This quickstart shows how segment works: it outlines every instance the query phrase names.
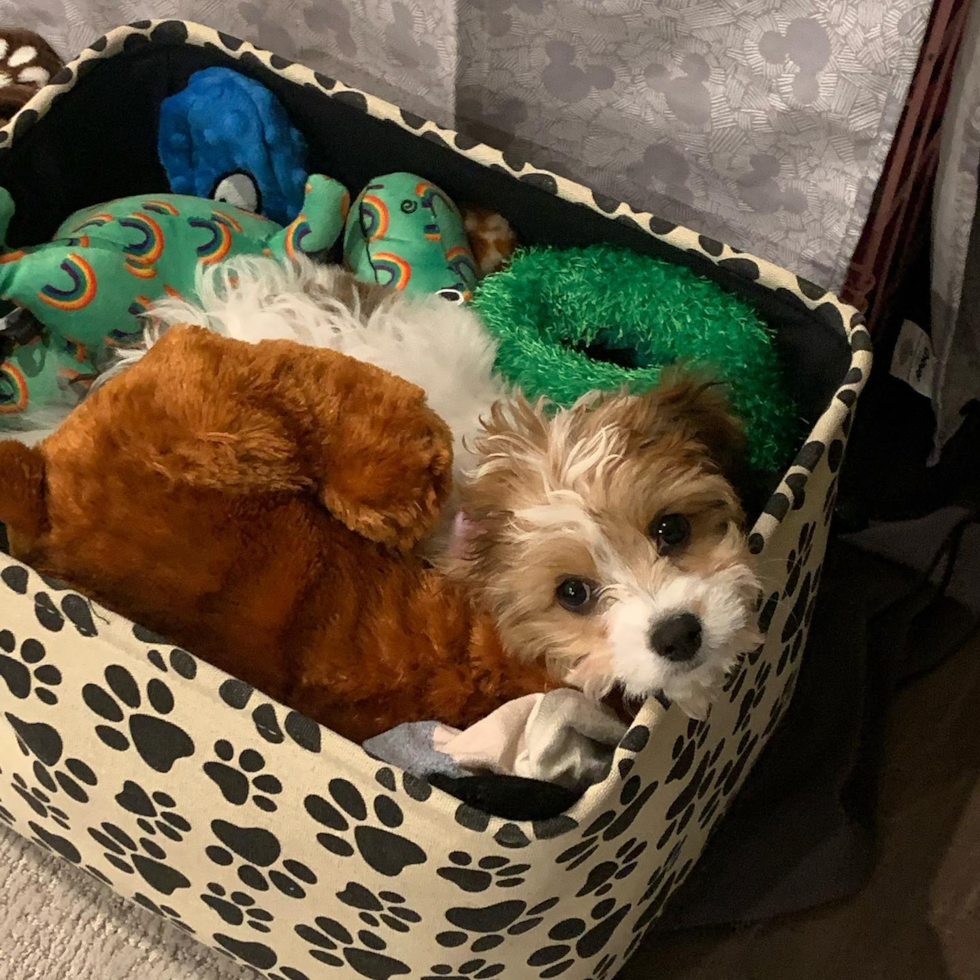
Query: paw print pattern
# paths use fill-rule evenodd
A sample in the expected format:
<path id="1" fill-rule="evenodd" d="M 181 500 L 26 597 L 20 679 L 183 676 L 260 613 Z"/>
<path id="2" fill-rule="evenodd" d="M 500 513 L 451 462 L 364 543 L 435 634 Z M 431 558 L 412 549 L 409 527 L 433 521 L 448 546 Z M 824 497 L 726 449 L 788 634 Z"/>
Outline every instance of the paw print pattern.
<path id="1" fill-rule="evenodd" d="M 655 63 L 648 66 L 645 73 L 647 83 L 653 90 L 664 94 L 668 109 L 679 121 L 698 126 L 708 124 L 711 116 L 711 98 L 706 84 L 710 76 L 710 66 L 703 56 L 693 53 L 685 57 L 680 66 L 682 74 L 672 79 L 666 66 Z"/>
<path id="2" fill-rule="evenodd" d="M 593 66 L 583 70 L 575 65 L 576 49 L 570 44 L 556 39 L 546 42 L 545 51 L 549 63 L 543 70 L 541 76 L 543 86 L 553 97 L 567 104 L 574 104 L 587 98 L 593 89 L 606 90 L 611 89 L 615 81 L 613 70 L 607 66 Z"/>
<path id="3" fill-rule="evenodd" d="M 39 783 L 50 793 L 54 794 L 60 790 L 73 800 L 80 803 L 88 803 L 89 797 L 86 788 L 97 785 L 98 780 L 91 768 L 80 759 L 69 757 L 63 758 L 64 747 L 62 738 L 53 727 L 43 722 L 30 723 L 22 720 L 8 712 L 5 716 L 16 736 L 18 744 L 24 756 L 34 756 L 33 771 Z"/>
<path id="4" fill-rule="evenodd" d="M 454 851 L 449 855 L 450 865 L 436 870 L 439 876 L 453 883 L 463 891 L 473 893 L 485 892 L 492 887 L 503 888 L 519 887 L 526 880 L 523 876 L 531 867 L 527 864 L 511 864 L 508 858 L 501 856 L 488 856 L 481 858 L 474 868 L 472 856 L 462 851 Z"/>
<path id="5" fill-rule="evenodd" d="M 808 522 L 801 529 L 797 550 L 791 552 L 787 560 L 788 566 L 787 584 L 784 593 L 784 601 L 793 598 L 795 592 L 795 601 L 787 616 L 780 638 L 784 644 L 789 643 L 804 624 L 808 624 L 813 612 L 811 597 L 816 595 L 815 582 L 815 572 L 807 569 L 811 557 L 816 525 Z"/>
<path id="6" fill-rule="evenodd" d="M 348 929 L 334 919 L 324 916 L 318 916 L 311 925 L 305 923 L 295 926 L 295 933 L 310 945 L 309 956 L 321 963 L 335 967 L 343 967 L 345 963 L 361 976 L 377 980 L 385 980 L 410 973 L 410 966 L 386 954 L 387 943 L 380 935 L 367 929 L 359 930 L 356 939 Z"/>
<path id="7" fill-rule="evenodd" d="M 628 878 L 636 869 L 638 860 L 648 846 L 646 841 L 639 841 L 635 838 L 630 838 L 618 848 L 614 859 L 601 862 L 591 869 L 583 886 L 575 895 L 580 898 L 591 895 L 602 898 L 613 889 L 613 882 Z"/>
<path id="8" fill-rule="evenodd" d="M 55 604 L 50 595 L 45 591 L 38 591 L 34 597 L 34 611 L 39 625 L 51 632 L 59 632 L 64 628 L 66 620 L 72 624 L 81 637 L 93 637 L 99 635 L 94 621 L 92 604 L 89 600 L 75 593 L 68 593 L 62 596 L 60 610 Z M 59 583 L 54 583 L 56 588 Z"/>
<path id="9" fill-rule="evenodd" d="M 553 943 L 532 953 L 528 960 L 528 965 L 540 969 L 539 977 L 545 978 L 558 977 L 579 961 L 590 959 L 599 954 L 607 945 L 622 922 L 633 908 L 631 904 L 618 905 L 614 899 L 608 898 L 600 901 L 591 908 L 589 925 L 582 918 L 568 918 L 557 923 L 549 932 L 548 937 Z M 606 976 L 615 961 L 614 957 L 604 957 L 604 969 Z M 598 968 L 593 976 L 598 979 Z"/>
<path id="10" fill-rule="evenodd" d="M 124 784 L 122 791 L 115 798 L 117 803 L 124 809 L 138 817 L 137 824 L 142 831 L 151 837 L 159 833 L 174 842 L 183 841 L 183 835 L 191 830 L 191 824 L 176 811 L 176 802 L 169 794 L 159 791 L 149 794 L 140 785 L 128 779 Z"/>
<path id="11" fill-rule="evenodd" d="M 525 901 L 515 899 L 484 906 L 451 908 L 445 914 L 446 921 L 455 928 L 439 933 L 436 937 L 437 942 L 446 949 L 467 946 L 472 953 L 482 954 L 498 947 L 506 941 L 506 937 L 522 935 L 537 928 L 543 920 L 544 915 L 558 904 L 559 899 L 555 897 L 529 908 Z"/>
<path id="12" fill-rule="evenodd" d="M 388 877 L 398 877 L 407 867 L 424 863 L 427 855 L 415 842 L 397 832 L 404 820 L 402 809 L 391 796 L 380 794 L 374 798 L 372 810 L 379 827 L 370 822 L 367 804 L 362 794 L 353 783 L 336 777 L 328 783 L 329 800 L 313 793 L 305 798 L 304 805 L 309 816 L 327 830 L 317 834 L 316 840 L 328 851 L 341 857 L 352 857 L 356 851 L 373 870 Z"/>
<path id="13" fill-rule="evenodd" d="M 266 812 L 274 812 L 278 806 L 271 797 L 281 793 L 282 785 L 279 779 L 272 774 L 262 772 L 266 764 L 262 755 L 251 747 L 242 751 L 235 763 L 235 749 L 229 741 L 223 739 L 215 742 L 214 751 L 219 761 L 208 761 L 203 767 L 205 773 L 218 787 L 227 802 L 237 806 L 245 805 L 250 799 L 253 805 Z"/>
<path id="14" fill-rule="evenodd" d="M 250 894 L 240 891 L 234 891 L 229 895 L 224 887 L 217 883 L 213 882 L 207 885 L 208 892 L 200 896 L 202 901 L 215 911 L 226 924 L 233 926 L 240 926 L 244 923 L 256 932 L 269 934 L 271 927 L 267 924 L 273 921 L 274 916 L 266 910 L 256 905 L 256 900 Z"/>
<path id="15" fill-rule="evenodd" d="M 241 860 L 237 870 L 238 878 L 248 887 L 265 893 L 271 886 L 287 897 L 301 899 L 307 897 L 303 885 L 309 886 L 317 883 L 316 873 L 300 861 L 289 859 L 281 860 L 282 848 L 278 838 L 265 828 L 241 826 L 220 819 L 212 821 L 211 828 L 220 844 L 207 846 L 206 853 L 211 861 L 220 866 L 230 866 Z"/>
<path id="16" fill-rule="evenodd" d="M 252 711 L 251 715 L 257 734 L 271 744 L 281 744 L 287 736 L 296 744 L 313 753 L 318 753 L 321 748 L 321 733 L 318 725 L 310 719 L 295 711 L 288 711 L 281 726 L 278 718 L 275 706 L 267 701 L 258 704 Z M 248 684 L 236 678 L 229 678 L 219 686 L 219 695 L 224 703 L 236 710 L 244 710 L 252 701 L 255 689 Z"/>
<path id="17" fill-rule="evenodd" d="M 555 862 L 565 866 L 566 870 L 573 871 L 588 861 L 598 850 L 600 839 L 607 842 L 614 840 L 626 833 L 659 787 L 659 783 L 654 781 L 643 788 L 640 778 L 634 775 L 625 780 L 620 790 L 620 804 L 626 808 L 618 813 L 613 810 L 605 811 L 583 830 L 581 840 L 558 855 Z M 631 740 L 632 731 L 642 729 L 648 739 L 648 731 L 642 726 L 635 726 L 624 739 L 620 746 L 638 752 L 645 744 L 645 738 Z M 635 741 L 643 742 L 637 747 L 632 747 Z"/>
<path id="18" fill-rule="evenodd" d="M 790 598 L 796 593 L 802 573 L 811 557 L 816 528 L 816 523 L 808 522 L 801 527 L 796 548 L 791 549 L 786 559 L 787 575 L 783 594 L 783 598 Z M 772 602 L 772 596 L 766 606 Z"/>
<path id="19" fill-rule="evenodd" d="M 444 963 L 436 964 L 430 967 L 431 974 L 424 976 L 422 980 L 490 980 L 501 975 L 505 969 L 505 965 L 500 963 L 490 963 L 482 958 L 475 958 L 466 961 L 458 967 Z"/>
<path id="20" fill-rule="evenodd" d="M 642 939 L 649 925 L 661 911 L 666 901 L 687 874 L 693 865 L 693 861 L 689 860 L 679 869 L 675 868 L 684 842 L 678 841 L 664 860 L 649 878 L 647 886 L 638 903 L 639 908 L 645 907 L 632 926 L 634 937 L 627 949 L 625 958 L 629 959 L 636 947 Z"/>
<path id="21" fill-rule="evenodd" d="M 102 822 L 98 828 L 89 828 L 89 835 L 104 849 L 104 857 L 113 867 L 129 875 L 138 873 L 154 890 L 169 897 L 177 890 L 190 887 L 190 881 L 179 871 L 166 863 L 167 853 L 158 843 L 145 837 L 136 842 L 121 828 L 109 822 Z"/>
<path id="22" fill-rule="evenodd" d="M 193 656 L 180 648 L 173 648 L 166 659 L 158 648 L 150 650 L 147 655 L 148 660 L 159 670 L 164 673 L 169 673 L 170 669 L 185 680 L 193 680 L 197 674 L 197 663 Z M 138 638 L 158 643 L 161 638 L 147 633 L 137 626 L 134 631 Z"/>
<path id="23" fill-rule="evenodd" d="M 782 66 L 787 60 L 793 62 L 799 69 L 792 82 L 793 97 L 802 104 L 809 105 L 819 98 L 819 74 L 828 64 L 831 54 L 831 45 L 826 29 L 815 20 L 801 18 L 790 22 L 784 34 L 777 31 L 768 31 L 759 39 L 759 52 L 769 64 Z"/>
<path id="24" fill-rule="evenodd" d="M 104 670 L 106 688 L 90 682 L 83 687 L 83 699 L 90 710 L 109 724 L 96 724 L 96 733 L 106 746 L 118 751 L 126 751 L 133 747 L 144 762 L 158 773 L 168 773 L 177 761 L 190 756 L 194 750 L 194 742 L 185 731 L 163 717 L 174 709 L 174 697 L 168 685 L 156 677 L 145 685 L 145 698 L 132 674 L 123 666 L 111 665 Z"/>
<path id="25" fill-rule="evenodd" d="M 376 894 L 364 886 L 350 881 L 342 892 L 337 893 L 337 897 L 350 908 L 360 910 L 359 918 L 366 925 L 376 929 L 382 923 L 395 932 L 408 933 L 412 927 L 423 919 L 417 912 L 406 905 L 406 899 L 398 893 L 385 890 Z"/>
<path id="26" fill-rule="evenodd" d="M 195 930 L 188 924 L 182 920 L 180 912 L 165 903 L 158 904 L 143 894 L 138 892 L 133 895 L 133 901 L 159 917 L 164 919 L 174 926 L 191 935 L 195 934 Z"/>
<path id="27" fill-rule="evenodd" d="M 11 787 L 31 808 L 40 817 L 51 820 L 58 826 L 65 830 L 69 830 L 69 818 L 66 812 L 53 804 L 50 796 L 38 787 L 29 785 L 20 774 L 15 773 L 12 778 Z"/>
<path id="28" fill-rule="evenodd" d="M 1 630 L 0 638 L 0 678 L 6 685 L 11 695 L 22 700 L 30 697 L 32 693 L 39 700 L 48 705 L 56 705 L 59 699 L 53 689 L 62 683 L 62 673 L 56 666 L 42 662 L 46 656 L 46 649 L 38 640 L 31 638 L 25 639 L 21 645 L 19 654 L 15 655 L 16 643 L 14 635 L 8 630 Z"/>

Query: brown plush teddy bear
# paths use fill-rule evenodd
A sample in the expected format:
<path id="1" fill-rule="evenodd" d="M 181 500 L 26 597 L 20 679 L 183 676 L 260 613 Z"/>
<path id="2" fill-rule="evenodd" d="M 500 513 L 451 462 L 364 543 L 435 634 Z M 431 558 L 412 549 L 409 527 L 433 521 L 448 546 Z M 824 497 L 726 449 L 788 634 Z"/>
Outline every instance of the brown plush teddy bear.
<path id="1" fill-rule="evenodd" d="M 462 729 L 511 699 L 553 686 L 542 664 L 523 664 L 506 655 L 489 616 L 474 612 L 464 591 L 412 555 L 410 549 L 433 525 L 451 487 L 451 437 L 416 386 L 340 354 L 277 340 L 248 345 L 194 327 L 171 329 L 141 361 L 91 395 L 54 433 L 33 449 L 14 441 L 0 442 L 0 520 L 7 524 L 12 555 L 92 597 L 357 742 L 406 721 L 436 719 Z"/>

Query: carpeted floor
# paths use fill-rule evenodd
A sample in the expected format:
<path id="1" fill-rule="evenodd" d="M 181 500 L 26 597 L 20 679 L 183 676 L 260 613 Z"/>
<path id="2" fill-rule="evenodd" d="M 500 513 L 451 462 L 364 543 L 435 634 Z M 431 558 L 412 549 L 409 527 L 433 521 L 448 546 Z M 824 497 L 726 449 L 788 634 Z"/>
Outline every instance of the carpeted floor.
<path id="1" fill-rule="evenodd" d="M 619 980 L 820 980 L 834 976 L 871 980 L 977 980 L 980 951 L 980 639 L 943 664 L 941 668 L 904 689 L 893 712 L 882 798 L 881 853 L 871 886 L 847 903 L 741 931 L 704 930 L 650 938 L 620 975 Z M 0 835 L 0 866 L 5 873 L 0 889 L 0 979 L 5 980 L 213 980 L 249 980 L 254 977 L 149 914 L 117 898 L 83 874 L 5 830 Z"/>

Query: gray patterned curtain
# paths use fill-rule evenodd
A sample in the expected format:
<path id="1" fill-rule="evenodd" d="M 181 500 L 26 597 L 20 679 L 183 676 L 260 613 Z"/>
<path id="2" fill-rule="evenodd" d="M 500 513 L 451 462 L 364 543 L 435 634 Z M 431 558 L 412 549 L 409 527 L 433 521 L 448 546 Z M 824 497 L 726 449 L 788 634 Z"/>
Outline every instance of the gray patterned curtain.
<path id="1" fill-rule="evenodd" d="M 205 23 L 349 82 L 537 164 L 571 176 L 607 195 L 760 254 L 827 287 L 840 287 L 865 219 L 902 108 L 928 17 L 930 0 L 771 0 L 767 4 L 712 0 L 0 0 L 0 21 L 40 29 L 63 54 L 71 54 L 117 23 L 148 17 L 184 18 Z"/>

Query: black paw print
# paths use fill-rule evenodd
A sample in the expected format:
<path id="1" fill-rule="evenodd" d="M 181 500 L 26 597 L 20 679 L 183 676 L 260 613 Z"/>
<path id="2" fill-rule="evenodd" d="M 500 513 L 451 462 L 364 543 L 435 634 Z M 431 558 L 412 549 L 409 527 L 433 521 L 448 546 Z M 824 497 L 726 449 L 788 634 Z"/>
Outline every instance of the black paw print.
<path id="1" fill-rule="evenodd" d="M 31 832 L 30 839 L 44 850 L 57 855 L 75 865 L 81 866 L 81 854 L 71 841 L 39 825 L 33 821 L 28 821 L 28 826 Z M 95 877 L 100 877 L 107 883 L 112 884 L 95 869 L 90 867 L 83 868 Z"/>
<path id="2" fill-rule="evenodd" d="M 31 808 L 37 815 L 45 819 L 49 819 L 64 830 L 69 830 L 69 819 L 66 812 L 53 804 L 49 795 L 36 786 L 29 786 L 20 774 L 15 773 L 12 778 L 11 787 Z"/>
<path id="3" fill-rule="evenodd" d="M 220 790 L 226 801 L 238 806 L 244 805 L 250 798 L 256 807 L 266 812 L 275 812 L 277 805 L 271 797 L 282 792 L 282 784 L 273 774 L 261 772 L 266 763 L 262 755 L 250 747 L 240 752 L 236 765 L 234 761 L 235 753 L 234 746 L 223 738 L 215 743 L 214 751 L 220 761 L 209 761 L 203 765 L 204 771 Z"/>
<path id="4" fill-rule="evenodd" d="M 217 883 L 208 883 L 208 892 L 200 896 L 202 901 L 215 911 L 227 925 L 239 926 L 245 923 L 253 930 L 262 933 L 268 933 L 272 930 L 268 924 L 273 921 L 274 916 L 266 910 L 256 905 L 256 900 L 246 892 L 234 891 L 229 895 L 224 887 Z"/>
<path id="5" fill-rule="evenodd" d="M 274 705 L 270 702 L 262 702 L 254 708 L 251 715 L 257 734 L 270 744 L 281 744 L 287 736 L 299 746 L 313 753 L 319 753 L 321 746 L 321 732 L 317 723 L 295 711 L 288 711 L 281 726 Z M 236 678 L 229 678 L 219 686 L 219 695 L 225 703 L 236 710 L 244 710 L 252 700 L 255 690 L 252 686 Z"/>
<path id="6" fill-rule="evenodd" d="M 180 913 L 172 907 L 166 904 L 158 904 L 143 894 L 138 892 L 133 895 L 133 901 L 145 908 L 159 917 L 166 919 L 172 925 L 191 935 L 195 934 L 195 930 L 190 925 L 183 921 Z"/>
<path id="7" fill-rule="evenodd" d="M 453 866 L 446 866 L 436 870 L 439 876 L 453 883 L 463 891 L 473 893 L 483 892 L 494 886 L 501 888 L 519 887 L 525 880 L 523 876 L 531 867 L 527 864 L 511 864 L 508 858 L 501 856 L 488 856 L 480 859 L 476 867 L 472 867 L 473 857 L 467 853 L 462 851 L 454 851 L 448 857 Z"/>
<path id="8" fill-rule="evenodd" d="M 58 704 L 58 696 L 51 688 L 62 684 L 62 674 L 56 666 L 42 663 L 46 655 L 46 648 L 37 639 L 27 638 L 21 645 L 19 655 L 15 657 L 16 639 L 9 630 L 1 630 L 0 636 L 0 680 L 4 681 L 11 695 L 19 699 L 26 699 L 33 693 L 37 699 L 48 705 Z"/>
<path id="9" fill-rule="evenodd" d="M 0 799 L 0 821 L 10 826 L 16 823 L 16 819 L 10 810 L 8 810 Z"/>
<path id="10" fill-rule="evenodd" d="M 229 866 L 235 863 L 236 857 L 242 862 L 237 869 L 238 878 L 247 886 L 258 891 L 269 891 L 270 884 L 286 897 L 301 899 L 307 897 L 303 886 L 316 884 L 317 878 L 313 871 L 300 861 L 289 859 L 280 861 L 282 854 L 281 844 L 275 835 L 262 827 L 241 827 L 224 820 L 213 820 L 210 827 L 222 846 L 210 845 L 206 848 L 206 855 L 218 866 Z"/>
<path id="11" fill-rule="evenodd" d="M 331 918 L 319 915 L 312 925 L 304 923 L 295 927 L 295 932 L 314 948 L 308 950 L 310 956 L 321 963 L 340 968 L 346 963 L 361 976 L 379 980 L 385 980 L 410 973 L 410 966 L 383 953 L 388 944 L 378 934 L 365 929 L 359 931 L 357 938 L 362 945 L 355 945 L 356 939 L 342 924 Z"/>
<path id="12" fill-rule="evenodd" d="M 337 897 L 349 907 L 360 910 L 359 918 L 366 925 L 376 928 L 382 923 L 396 932 L 403 933 L 409 932 L 412 925 L 421 922 L 421 915 L 406 905 L 406 899 L 398 893 L 387 891 L 382 891 L 376 894 L 364 886 L 350 881 L 342 892 L 337 893 Z"/>
<path id="13" fill-rule="evenodd" d="M 421 980 L 489 980 L 500 975 L 505 970 L 505 965 L 500 963 L 488 963 L 485 959 L 476 958 L 467 961 L 457 967 L 444 963 L 436 964 L 430 967 L 431 975 L 424 976 Z"/>
<path id="14" fill-rule="evenodd" d="M 160 716 L 169 714 L 174 709 L 174 698 L 170 689 L 161 679 L 153 678 L 145 686 L 146 706 L 152 710 L 153 714 L 138 710 L 145 704 L 139 686 L 130 672 L 122 666 L 113 665 L 105 668 L 104 675 L 108 689 L 91 683 L 85 685 L 82 692 L 85 703 L 94 713 L 111 724 L 96 724 L 96 733 L 106 745 L 118 751 L 126 751 L 132 745 L 144 762 L 157 772 L 168 773 L 178 760 L 192 755 L 195 746 L 190 736 L 181 728 Z"/>
<path id="15" fill-rule="evenodd" d="M 79 759 L 67 758 L 63 759 L 63 742 L 57 730 L 43 722 L 29 723 L 7 712 L 6 718 L 16 735 L 19 747 L 25 756 L 34 756 L 33 771 L 39 783 L 52 794 L 60 790 L 77 802 L 87 803 L 89 798 L 82 784 L 92 787 L 97 784 L 97 778 L 89 766 Z"/>
<path id="16" fill-rule="evenodd" d="M 615 881 L 619 881 L 629 877 L 636 869 L 639 857 L 644 853 L 648 846 L 646 841 L 639 841 L 635 838 L 630 838 L 618 848 L 614 859 L 603 861 L 590 870 L 586 881 L 576 894 L 579 898 L 594 894 L 598 898 L 603 897 L 613 889 Z"/>
<path id="17" fill-rule="evenodd" d="M 34 595 L 35 613 L 39 625 L 52 632 L 60 632 L 64 627 L 66 618 L 70 621 L 80 635 L 84 637 L 93 637 L 98 635 L 93 616 L 93 608 L 91 602 L 78 594 L 68 593 L 62 596 L 60 611 L 46 591 L 39 591 Z M 61 583 L 49 583 L 56 587 Z"/>
<path id="18" fill-rule="evenodd" d="M 605 948 L 620 925 L 632 908 L 631 904 L 617 906 L 615 899 L 607 897 L 591 908 L 589 925 L 582 918 L 569 918 L 558 923 L 547 933 L 553 944 L 543 947 L 530 955 L 527 962 L 529 966 L 542 969 L 540 976 L 549 978 L 561 975 L 578 961 L 589 959 L 598 954 Z M 606 972 L 611 968 L 607 965 Z"/>
<path id="19" fill-rule="evenodd" d="M 166 659 L 159 649 L 151 649 L 147 654 L 147 658 L 160 672 L 167 673 L 172 670 L 179 676 L 187 680 L 193 680 L 197 674 L 197 663 L 194 657 L 186 651 L 179 648 L 172 648 Z M 136 625 L 133 632 L 137 637 L 145 642 L 160 643 L 165 642 L 163 638 L 149 632 Z"/>
<path id="20" fill-rule="evenodd" d="M 646 906 L 633 926 L 634 937 L 627 950 L 626 959 L 630 957 L 643 937 L 647 927 L 657 916 L 674 890 L 686 876 L 693 864 L 693 860 L 689 860 L 679 869 L 675 868 L 684 842 L 678 841 L 666 857 L 649 878 L 647 886 L 638 903 L 639 907 Z"/>
<path id="21" fill-rule="evenodd" d="M 783 598 L 789 598 L 795 594 L 800 581 L 801 574 L 808 563 L 811 556 L 816 527 L 815 522 L 806 522 L 801 528 L 796 549 L 791 549 L 786 559 L 787 569 L 787 577 L 783 594 Z M 763 611 L 769 608 L 772 601 L 771 595 Z M 763 628 L 762 614 L 760 614 L 760 629 Z M 769 620 L 771 623 L 772 613 L 769 613 Z M 764 631 L 769 628 L 766 622 Z"/>
<path id="22" fill-rule="evenodd" d="M 159 790 L 150 794 L 134 781 L 126 780 L 122 790 L 115 798 L 122 808 L 138 816 L 137 824 L 144 833 L 153 836 L 158 832 L 176 843 L 183 840 L 183 835 L 190 831 L 191 824 L 175 810 L 176 802 L 170 795 Z"/>
<path id="23" fill-rule="evenodd" d="M 189 887 L 191 883 L 182 873 L 166 864 L 167 853 L 156 841 L 141 837 L 138 843 L 119 827 L 108 822 L 102 822 L 99 828 L 89 828 L 89 834 L 104 850 L 104 857 L 111 865 L 126 874 L 138 873 L 155 891 L 167 896 L 172 895 L 176 890 Z"/>
<path id="24" fill-rule="evenodd" d="M 402 809 L 394 799 L 384 794 L 377 795 L 373 802 L 374 817 L 381 827 L 370 824 L 367 804 L 363 796 L 353 783 L 336 777 L 328 783 L 328 791 L 332 802 L 314 793 L 306 797 L 303 804 L 311 818 L 330 831 L 317 833 L 317 841 L 331 853 L 343 857 L 352 857 L 356 850 L 372 869 L 385 876 L 396 877 L 407 867 L 424 863 L 427 855 L 415 842 L 395 831 L 405 821 Z M 353 844 L 344 834 L 350 836 L 353 822 Z"/>
<path id="25" fill-rule="evenodd" d="M 589 860 L 598 850 L 600 839 L 607 842 L 614 840 L 626 833 L 659 787 L 659 783 L 654 781 L 643 788 L 641 779 L 634 774 L 625 780 L 620 790 L 620 804 L 626 808 L 618 813 L 613 810 L 605 811 L 583 830 L 581 840 L 558 855 L 555 862 L 565 866 L 565 871 L 573 871 Z M 620 746 L 638 752 L 645 744 L 634 750 L 629 744 L 632 729 Z M 648 738 L 648 733 L 643 726 L 634 726 L 638 729 L 642 728 Z"/>
<path id="26" fill-rule="evenodd" d="M 9 713 L 5 713 L 5 717 L 15 733 L 20 748 L 24 756 L 34 756 L 33 771 L 39 783 L 50 793 L 56 793 L 59 789 L 76 802 L 85 803 L 90 799 L 84 786 L 91 787 L 97 785 L 97 779 L 91 768 L 81 760 L 74 758 L 63 758 L 64 744 L 56 729 L 44 722 L 28 723 Z"/>
<path id="27" fill-rule="evenodd" d="M 455 948 L 467 945 L 471 952 L 481 954 L 496 948 L 505 942 L 507 936 L 517 936 L 534 930 L 541 924 L 544 915 L 558 904 L 559 900 L 556 896 L 529 909 L 525 901 L 514 899 L 493 904 L 488 906 L 451 908 L 445 914 L 446 920 L 454 929 L 439 933 L 436 937 L 437 942 L 445 948 Z"/>

